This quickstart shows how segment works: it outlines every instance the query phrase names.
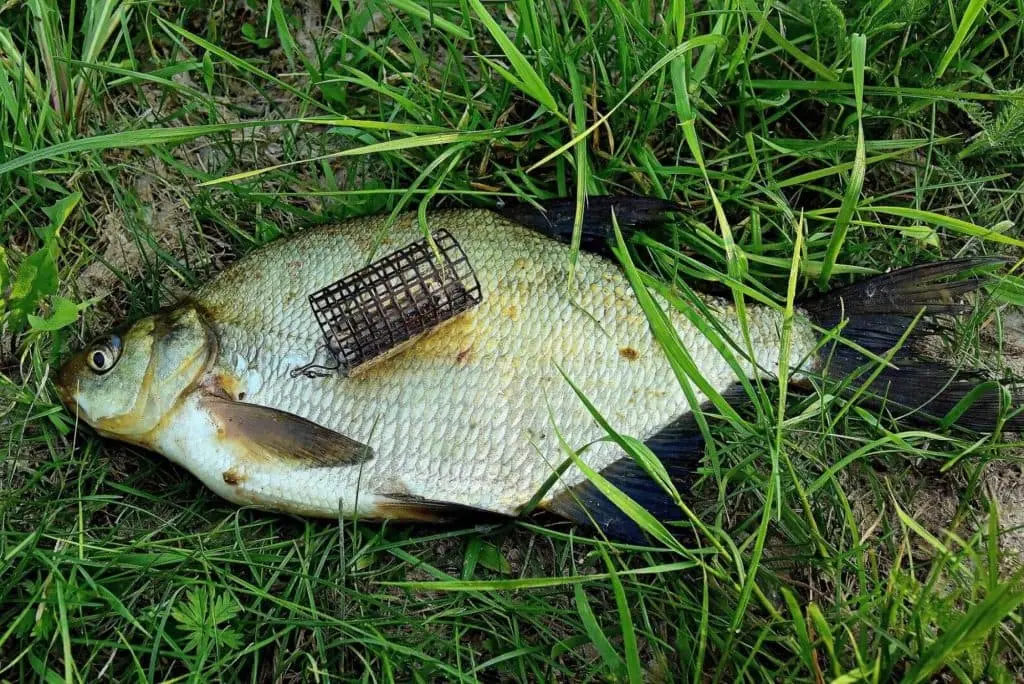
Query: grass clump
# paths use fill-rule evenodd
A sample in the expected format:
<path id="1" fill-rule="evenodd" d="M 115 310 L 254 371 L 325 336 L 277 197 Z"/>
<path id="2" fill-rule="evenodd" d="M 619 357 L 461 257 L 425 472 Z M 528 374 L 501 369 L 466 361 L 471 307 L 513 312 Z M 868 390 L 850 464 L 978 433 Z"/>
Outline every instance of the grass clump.
<path id="1" fill-rule="evenodd" d="M 694 545 L 632 552 L 534 522 L 475 529 L 326 524 L 234 509 L 167 462 L 75 429 L 48 384 L 60 354 L 87 334 L 170 301 L 238 255 L 302 227 L 370 212 L 486 203 L 495 197 L 640 192 L 689 202 L 680 231 L 635 245 L 630 279 L 640 287 L 674 283 L 677 306 L 687 307 L 687 286 L 719 285 L 742 307 L 765 301 L 786 308 L 796 296 L 876 270 L 971 253 L 1019 254 L 1023 180 L 1022 7 L 1010 1 L 882 2 L 795 0 L 788 2 L 418 2 L 155 4 L 93 0 L 71 6 L 35 0 L 0 6 L 0 454 L 0 680 L 57 679 L 389 680 L 924 681 L 932 677 L 1009 682 L 1022 663 L 1018 559 L 1024 518 L 1006 495 L 1021 453 L 1011 440 L 909 430 L 861 407 L 752 384 L 755 402 L 708 426 L 714 439 L 697 492 L 683 499 L 699 523 Z M 1013 364 L 1013 324 L 1005 305 L 973 325 L 1000 350 L 994 363 Z M 1011 277 L 1000 285 L 1003 300 L 1019 303 L 1020 283 Z"/>

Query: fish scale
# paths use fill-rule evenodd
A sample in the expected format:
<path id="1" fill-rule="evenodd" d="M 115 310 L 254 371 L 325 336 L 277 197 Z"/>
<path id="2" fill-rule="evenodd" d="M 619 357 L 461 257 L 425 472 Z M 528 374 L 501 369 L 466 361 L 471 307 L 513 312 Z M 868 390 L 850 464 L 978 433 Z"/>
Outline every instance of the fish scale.
<path id="1" fill-rule="evenodd" d="M 489 212 L 463 210 L 431 214 L 430 229 L 447 229 L 463 248 L 480 282 L 483 300 L 478 307 L 420 340 L 410 348 L 350 378 L 338 373 L 319 378 L 293 377 L 292 370 L 311 361 L 324 341 L 305 297 L 373 260 L 424 237 L 413 214 L 401 216 L 386 233 L 387 239 L 375 253 L 372 246 L 386 225 L 383 218 L 356 219 L 336 227 L 314 230 L 264 247 L 199 290 L 193 299 L 207 311 L 219 341 L 222 372 L 230 373 L 235 355 L 261 361 L 235 379 L 245 393 L 245 401 L 293 413 L 373 447 L 375 458 L 359 467 L 318 468 L 311 478 L 296 473 L 271 485 L 250 476 L 247 485 L 250 498 L 305 502 L 304 508 L 337 510 L 337 492 L 358 489 L 371 495 L 404 493 L 512 514 L 528 501 L 564 458 L 555 435 L 555 428 L 574 449 L 589 445 L 583 455 L 589 466 L 599 470 L 624 456 L 604 433 L 557 370 L 560 366 L 620 432 L 646 439 L 690 408 L 618 264 L 596 255 L 582 252 L 570 285 L 566 246 Z M 705 376 L 720 392 L 737 381 L 730 368 L 686 317 L 670 310 L 668 315 Z M 758 308 L 750 313 L 751 330 L 759 341 L 757 362 L 764 368 L 777 368 L 779 312 Z M 584 478 L 574 465 L 548 494 L 548 499 Z M 797 332 L 795 346 L 805 354 L 814 340 L 809 330 Z M 726 311 L 723 301 L 709 300 L 709 304 Z"/>

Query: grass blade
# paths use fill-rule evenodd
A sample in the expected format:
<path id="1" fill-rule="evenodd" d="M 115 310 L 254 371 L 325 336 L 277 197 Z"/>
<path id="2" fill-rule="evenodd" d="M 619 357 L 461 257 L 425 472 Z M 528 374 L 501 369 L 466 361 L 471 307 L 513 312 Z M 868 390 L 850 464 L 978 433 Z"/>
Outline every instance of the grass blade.
<path id="1" fill-rule="evenodd" d="M 237 57 L 226 50 L 195 34 L 182 27 L 158 17 L 161 27 L 170 33 L 176 34 L 220 58 L 241 71 L 262 81 L 270 82 L 289 93 L 307 105 L 317 109 L 328 109 L 319 102 L 297 88 Z"/>
<path id="2" fill-rule="evenodd" d="M 203 182 L 199 186 L 214 186 L 251 178 L 276 170 L 302 164 L 352 156 L 370 155 L 443 145 L 447 145 L 483 141 L 514 135 L 514 130 L 510 129 L 485 131 L 472 131 L 468 132 L 456 131 L 418 135 L 375 143 L 315 157 L 283 163 L 242 172 Z"/>
<path id="3" fill-rule="evenodd" d="M 40 161 L 60 158 L 78 153 L 99 151 L 111 149 L 127 149 L 185 142 L 201 137 L 236 130 L 263 126 L 280 125 L 288 121 L 252 121 L 167 128 L 153 128 L 100 135 L 68 141 L 37 149 L 0 164 L 0 176 Z"/>
<path id="4" fill-rule="evenodd" d="M 828 282 L 844 242 L 851 219 L 857 208 L 866 172 L 864 129 L 863 124 L 863 96 L 866 44 L 866 37 L 858 34 L 851 37 L 851 45 L 855 98 L 857 117 L 857 145 L 853 164 L 843 201 L 835 221 L 832 235 L 826 253 L 819 278 L 819 286 L 824 288 Z"/>
<path id="5" fill-rule="evenodd" d="M 431 25 L 461 40 L 472 40 L 473 36 L 470 32 L 437 14 L 432 6 L 428 9 L 411 0 L 389 0 L 389 4 L 394 8 L 425 21 Z"/>
<path id="6" fill-rule="evenodd" d="M 955 232 L 964 235 L 1024 249 L 1024 241 L 1004 234 L 995 230 L 983 227 L 964 220 L 942 215 L 934 212 L 908 207 L 871 205 L 863 209 L 869 209 L 873 212 L 906 218 L 921 222 L 934 224 Z"/>
<path id="7" fill-rule="evenodd" d="M 620 678 L 627 668 L 621 656 L 617 653 L 598 623 L 582 585 L 577 583 L 574 587 L 574 599 L 582 623 L 591 642 L 604 661 L 608 669 L 616 678 Z"/>
<path id="8" fill-rule="evenodd" d="M 631 610 L 620 578 L 615 569 L 606 547 L 601 546 L 600 550 L 607 569 L 618 613 L 622 636 L 628 679 L 633 684 L 642 684 L 644 680 L 639 657 L 639 653 Z"/>
<path id="9" fill-rule="evenodd" d="M 504 31 L 491 16 L 480 0 L 468 0 L 470 6 L 474 10 L 481 22 L 501 48 L 513 69 L 514 75 L 504 70 L 502 75 L 523 92 L 544 106 L 550 111 L 561 119 L 566 120 L 564 116 L 560 111 L 558 104 L 543 80 L 521 52 L 507 36 Z"/>
<path id="10" fill-rule="evenodd" d="M 761 11 L 756 0 L 745 0 L 744 3 L 751 14 L 757 18 L 759 30 L 763 31 L 769 38 L 786 52 L 824 81 L 838 81 L 838 75 L 831 69 L 801 50 L 778 31 L 769 21 L 766 13 Z"/>
<path id="11" fill-rule="evenodd" d="M 911 684 L 927 681 L 940 670 L 951 663 L 961 654 L 981 644 L 993 631 L 998 629 L 1002 621 L 1024 603 L 1024 591 L 1020 587 L 1021 572 L 1013 578 L 998 585 L 995 589 L 990 591 L 981 602 L 974 606 L 961 618 L 952 623 L 921 655 L 914 666 L 901 681 Z"/>
<path id="12" fill-rule="evenodd" d="M 557 149 L 529 167 L 528 171 L 531 172 L 546 164 L 577 144 L 583 139 L 589 136 L 592 132 L 605 124 L 609 117 L 613 114 L 648 80 L 668 64 L 680 56 L 691 50 L 710 45 L 719 45 L 724 42 L 720 36 L 707 35 L 697 37 L 682 43 L 662 57 L 651 67 L 632 85 L 623 98 L 592 124 Z"/>
<path id="13" fill-rule="evenodd" d="M 958 25 L 956 33 L 939 63 L 935 72 L 935 79 L 941 78 L 972 30 L 977 19 L 987 4 L 987 0 L 970 0 Z"/>
<path id="14" fill-rule="evenodd" d="M 439 591 L 460 592 L 483 591 L 517 591 L 602 582 L 611 578 L 610 573 L 597 573 L 582 575 L 539 577 L 516 579 L 488 580 L 450 580 L 442 573 L 438 573 L 439 579 L 435 581 L 414 581 L 410 580 L 377 582 L 382 586 L 394 586 L 416 591 Z M 617 571 L 619 577 L 654 576 L 691 570 L 699 565 L 696 561 L 681 561 L 672 563 Z"/>

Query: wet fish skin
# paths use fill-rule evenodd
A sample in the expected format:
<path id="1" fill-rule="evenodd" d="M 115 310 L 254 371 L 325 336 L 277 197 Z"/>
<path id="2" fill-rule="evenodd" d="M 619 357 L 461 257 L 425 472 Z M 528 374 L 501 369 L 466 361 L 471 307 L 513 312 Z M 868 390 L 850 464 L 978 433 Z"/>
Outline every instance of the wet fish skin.
<path id="1" fill-rule="evenodd" d="M 357 220 L 341 226 L 304 233 L 251 256 L 198 291 L 193 299 L 206 311 L 221 345 L 217 372 L 250 401 L 300 415 L 373 447 L 376 457 L 359 468 L 320 469 L 306 477 L 296 471 L 286 480 L 243 466 L 244 482 L 236 491 L 280 509 L 300 505 L 305 513 L 337 515 L 339 499 L 367 501 L 358 513 L 373 518 L 379 498 L 395 492 L 515 515 L 566 456 L 558 449 L 556 430 L 577 449 L 605 435 L 558 372 L 560 367 L 622 432 L 646 438 L 689 409 L 686 400 L 618 264 L 592 254 L 581 254 L 572 285 L 567 284 L 568 249 L 562 244 L 482 209 L 433 213 L 429 227 L 451 231 L 475 267 L 483 292 L 483 303 L 393 358 L 351 378 L 292 379 L 291 371 L 309 362 L 323 339 L 306 303 L 306 295 L 386 253 L 423 237 L 413 215 L 401 217 L 374 254 L 376 239 L 384 229 L 384 217 Z M 721 391 L 736 381 L 732 370 L 698 330 L 679 314 L 670 313 L 682 340 L 712 384 Z M 775 310 L 753 309 L 750 323 L 762 368 L 777 368 L 780 315 Z M 616 446 L 604 441 L 587 449 L 586 462 L 598 470 L 623 456 Z M 795 335 L 797 353 L 807 354 L 815 338 L 808 325 Z M 583 478 L 573 467 L 548 499 Z M 725 301 L 710 303 L 728 314 Z M 286 281 L 287 289 L 262 285 Z M 221 465 L 194 468 L 215 472 Z M 737 333 L 734 319 L 723 323 Z"/>
<path id="2" fill-rule="evenodd" d="M 407 502 L 421 498 L 514 516 L 567 456 L 559 447 L 559 433 L 597 471 L 622 458 L 560 373 L 564 372 L 622 433 L 646 439 L 689 410 L 688 403 L 619 265 L 601 256 L 581 252 L 573 281 L 568 283 L 568 246 L 490 211 L 471 209 L 430 213 L 429 228 L 449 230 L 467 254 L 483 289 L 483 303 L 398 354 L 352 377 L 295 378 L 292 371 L 312 361 L 324 343 L 306 296 L 391 251 L 424 237 L 413 214 L 403 216 L 387 231 L 384 216 L 367 217 L 304 232 L 276 242 L 241 259 L 183 301 L 176 315 L 194 321 L 191 328 L 176 335 L 209 350 L 209 363 L 195 377 L 191 390 L 180 392 L 158 426 L 131 438 L 187 468 L 218 494 L 234 502 L 314 516 L 417 517 L 422 513 Z M 205 399 L 210 396 L 265 407 L 300 417 L 368 447 L 373 457 L 333 466 L 266 457 L 239 440 L 230 420 Z M 710 383 L 721 392 L 736 381 L 732 370 L 696 327 L 662 301 L 684 344 Z M 778 368 L 779 311 L 751 306 L 750 325 L 759 368 Z M 806 357 L 816 339 L 808 322 L 794 329 L 794 358 Z M 546 503 L 584 477 L 572 466 L 545 498 Z M 729 332 L 739 334 L 727 302 L 709 299 Z M 95 399 L 66 391 L 89 423 Z M 162 388 L 149 382 L 143 390 L 167 406 Z M 83 371 L 80 363 L 61 377 L 66 387 Z M 135 332 L 155 326 L 161 315 L 136 323 Z"/>

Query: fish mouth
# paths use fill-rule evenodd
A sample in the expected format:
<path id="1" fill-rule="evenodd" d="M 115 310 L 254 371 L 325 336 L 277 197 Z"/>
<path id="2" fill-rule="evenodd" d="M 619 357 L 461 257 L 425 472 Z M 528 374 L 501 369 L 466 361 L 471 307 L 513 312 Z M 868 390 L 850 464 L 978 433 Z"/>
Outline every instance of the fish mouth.
<path id="1" fill-rule="evenodd" d="M 67 411 L 73 415 L 77 416 L 79 409 L 78 404 L 69 390 L 65 387 L 61 385 L 55 385 L 56 391 L 61 402 Z"/>
<path id="2" fill-rule="evenodd" d="M 56 392 L 61 402 L 65 408 L 72 416 L 77 417 L 80 415 L 80 408 L 76 397 L 76 393 L 73 388 L 77 385 L 75 378 L 77 374 L 77 369 L 80 364 L 76 364 L 74 358 L 64 364 L 60 370 L 53 384 Z"/>

